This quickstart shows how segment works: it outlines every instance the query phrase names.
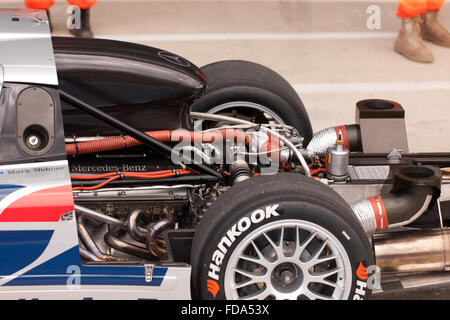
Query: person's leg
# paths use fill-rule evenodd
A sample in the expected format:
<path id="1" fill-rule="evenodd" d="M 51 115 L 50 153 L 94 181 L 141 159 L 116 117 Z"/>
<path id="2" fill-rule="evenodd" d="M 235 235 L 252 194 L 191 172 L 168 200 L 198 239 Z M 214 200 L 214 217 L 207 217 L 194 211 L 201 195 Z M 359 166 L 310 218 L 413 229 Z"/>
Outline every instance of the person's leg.
<path id="1" fill-rule="evenodd" d="M 416 17 L 424 13 L 428 10 L 428 5 L 427 0 L 399 0 L 399 4 L 397 12 L 398 17 L 403 19 Z"/>
<path id="2" fill-rule="evenodd" d="M 430 11 L 441 10 L 442 6 L 443 7 L 445 0 L 428 0 L 427 3 L 427 11 Z"/>
<path id="3" fill-rule="evenodd" d="M 67 1 L 70 5 L 74 5 L 79 7 L 79 8 L 83 10 L 91 8 L 97 1 L 98 0 L 67 0 Z"/>
<path id="4" fill-rule="evenodd" d="M 407 58 L 416 62 L 429 63 L 433 61 L 434 59 L 432 52 L 427 49 L 422 39 L 420 29 L 421 17 L 420 15 L 426 12 L 428 4 L 426 0 L 399 0 L 399 5 L 397 13 L 397 16 L 402 19 L 402 27 L 400 31 L 394 47 L 395 51 L 403 55 Z"/>
<path id="5" fill-rule="evenodd" d="M 450 47 L 450 33 L 438 22 L 439 11 L 442 7 L 444 3 L 444 0 L 428 0 L 427 12 L 422 15 L 422 22 L 421 30 L 423 39 L 434 42 L 436 44 L 447 47 Z"/>
<path id="6" fill-rule="evenodd" d="M 27 8 L 32 9 L 41 9 L 46 10 L 50 8 L 54 3 L 56 1 L 52 0 L 25 0 L 25 4 Z"/>
<path id="7" fill-rule="evenodd" d="M 81 22 L 80 20 L 81 29 L 75 29 L 69 30 L 72 34 L 78 37 L 93 37 L 93 34 L 91 30 L 90 21 L 90 9 L 98 0 L 67 0 L 70 6 L 71 4 L 80 8 L 80 14 Z"/>

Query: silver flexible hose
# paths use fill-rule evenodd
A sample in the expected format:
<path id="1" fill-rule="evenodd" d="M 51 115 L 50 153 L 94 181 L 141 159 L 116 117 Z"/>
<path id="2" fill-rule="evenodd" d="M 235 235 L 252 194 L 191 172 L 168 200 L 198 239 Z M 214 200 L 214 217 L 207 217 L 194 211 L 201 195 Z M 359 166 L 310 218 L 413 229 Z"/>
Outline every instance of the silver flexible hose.
<path id="1" fill-rule="evenodd" d="M 351 204 L 351 207 L 353 211 L 362 225 L 366 233 L 369 234 L 375 232 L 377 227 L 376 225 L 376 221 L 374 217 L 375 215 L 372 207 L 369 200 L 367 199 L 363 199 Z"/>
<path id="2" fill-rule="evenodd" d="M 313 137 L 309 143 L 307 147 L 307 150 L 311 151 L 317 154 L 325 154 L 330 146 L 334 145 L 337 139 L 338 138 L 334 127 L 330 127 L 332 128 L 327 128 L 317 132 L 313 135 Z"/>

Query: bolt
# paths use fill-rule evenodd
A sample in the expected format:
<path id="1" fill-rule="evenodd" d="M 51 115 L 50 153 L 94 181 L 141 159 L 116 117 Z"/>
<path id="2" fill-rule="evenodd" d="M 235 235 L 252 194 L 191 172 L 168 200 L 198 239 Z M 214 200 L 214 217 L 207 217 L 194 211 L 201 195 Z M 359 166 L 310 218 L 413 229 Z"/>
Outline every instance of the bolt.
<path id="1" fill-rule="evenodd" d="M 292 280 L 292 279 L 291 275 L 285 275 L 283 278 L 283 283 L 285 284 L 289 284 Z"/>
<path id="2" fill-rule="evenodd" d="M 34 146 L 38 145 L 39 141 L 39 138 L 38 137 L 33 135 L 34 136 L 30 136 L 28 139 L 28 141 L 29 145 Z"/>

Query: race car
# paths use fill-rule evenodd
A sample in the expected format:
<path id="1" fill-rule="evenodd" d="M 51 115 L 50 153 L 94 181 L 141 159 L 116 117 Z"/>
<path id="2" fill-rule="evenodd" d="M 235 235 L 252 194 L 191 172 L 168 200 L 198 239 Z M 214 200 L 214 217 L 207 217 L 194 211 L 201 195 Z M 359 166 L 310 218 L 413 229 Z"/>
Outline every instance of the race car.
<path id="1" fill-rule="evenodd" d="M 314 133 L 302 102 L 288 82 L 269 68 L 247 61 L 221 61 L 199 68 L 184 58 L 161 49 L 113 40 L 51 37 L 45 10 L 0 10 L 0 83 L 0 299 L 147 299 L 310 300 L 367 299 L 384 275 L 448 270 L 450 266 L 450 235 L 447 227 L 450 211 L 450 154 L 413 154 L 408 151 L 404 109 L 398 102 L 376 99 L 357 102 L 355 124 L 341 125 Z"/>

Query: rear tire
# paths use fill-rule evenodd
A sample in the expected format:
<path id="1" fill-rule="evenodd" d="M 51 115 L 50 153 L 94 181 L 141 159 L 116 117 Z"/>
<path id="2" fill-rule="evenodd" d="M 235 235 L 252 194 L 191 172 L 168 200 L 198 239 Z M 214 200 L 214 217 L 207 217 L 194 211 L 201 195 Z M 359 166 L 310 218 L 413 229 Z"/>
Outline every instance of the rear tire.
<path id="1" fill-rule="evenodd" d="M 290 84 L 277 73 L 266 67 L 252 62 L 236 60 L 228 60 L 213 63 L 202 67 L 201 69 L 208 79 L 208 88 L 206 94 L 193 105 L 192 110 L 198 112 L 205 112 L 229 115 L 256 122 L 267 123 L 270 117 L 275 122 L 290 125 L 296 128 L 305 139 L 304 145 L 308 144 L 312 136 L 312 129 L 308 115 L 300 98 Z"/>
<path id="2" fill-rule="evenodd" d="M 368 239 L 359 222 L 346 202 L 326 185 L 307 177 L 288 173 L 281 173 L 271 176 L 258 176 L 238 184 L 227 191 L 213 203 L 199 224 L 193 243 L 191 254 L 192 274 L 192 294 L 195 299 L 314 299 L 366 299 L 370 294 L 366 276 L 359 278 L 356 272 L 361 276 L 361 266 L 366 267 L 373 264 L 373 255 Z M 320 272 L 328 272 L 331 274 L 324 279 L 312 278 Z M 329 259 L 320 262 L 313 259 L 316 253 L 319 257 Z M 249 279 L 254 279 L 257 284 L 243 284 Z M 242 269 L 248 273 L 243 277 Z M 283 234 L 283 244 L 281 245 L 281 234 Z M 272 240 L 272 245 L 266 236 Z M 305 246 L 310 237 L 310 242 Z"/>

